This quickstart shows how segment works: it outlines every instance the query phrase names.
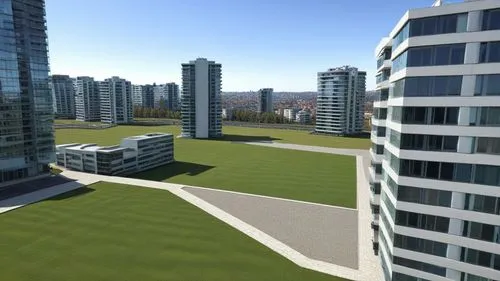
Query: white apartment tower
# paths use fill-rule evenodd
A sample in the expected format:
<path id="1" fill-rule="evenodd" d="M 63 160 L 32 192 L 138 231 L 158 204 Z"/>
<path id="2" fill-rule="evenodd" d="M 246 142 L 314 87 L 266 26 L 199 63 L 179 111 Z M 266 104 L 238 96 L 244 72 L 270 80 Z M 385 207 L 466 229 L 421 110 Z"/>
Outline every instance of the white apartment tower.
<path id="1" fill-rule="evenodd" d="M 52 75 L 50 80 L 51 84 L 52 95 L 54 99 L 55 109 L 56 116 L 61 118 L 76 119 L 75 104 L 75 89 L 73 83 L 73 79 L 66 75 Z"/>
<path id="2" fill-rule="evenodd" d="M 204 58 L 199 58 L 188 63 L 182 64 L 182 99 L 181 104 L 182 126 L 182 131 L 181 136 L 191 138 L 210 138 L 222 136 L 222 118 L 221 95 L 221 64 L 215 63 L 215 61 L 209 61 Z"/>
<path id="3" fill-rule="evenodd" d="M 269 112 L 273 112 L 273 98 L 272 100 L 273 89 L 271 88 L 263 88 L 258 91 L 258 95 L 259 103 L 258 112 L 261 113 Z"/>
<path id="4" fill-rule="evenodd" d="M 120 124 L 125 124 L 133 121 L 132 89 L 131 82 L 115 76 L 104 81 L 99 83 L 100 101 L 101 122 L 105 123 Z"/>
<path id="5" fill-rule="evenodd" d="M 342 67 L 328 69 L 328 71 L 318 73 L 318 88 L 317 101 L 316 124 L 315 131 L 318 133 L 340 135 L 347 135 L 358 134 L 362 132 L 364 119 L 364 103 L 366 88 L 366 72 L 360 71 L 354 67 L 344 66 Z"/>
<path id="6" fill-rule="evenodd" d="M 132 100 L 133 106 L 143 106 L 143 86 L 141 85 L 132 85 Z"/>
<path id="7" fill-rule="evenodd" d="M 372 133 L 374 165 L 379 165 L 381 140 L 383 139 L 382 175 L 371 172 L 372 179 L 380 179 L 379 255 L 386 280 L 492 281 L 500 279 L 500 0 L 479 0 L 448 4 L 438 1 L 431 7 L 407 11 L 395 26 L 388 39 L 377 48 L 380 68 L 377 87 L 382 92 L 389 84 L 389 99 L 379 101 L 375 108 L 379 115 L 374 116 L 375 135 Z M 385 51 L 391 46 L 390 63 L 386 61 Z M 386 104 L 389 110 L 385 121 L 382 111 Z M 391 71 L 387 81 L 386 70 L 390 65 Z M 386 127 L 385 139 L 383 132 Z"/>
<path id="8" fill-rule="evenodd" d="M 76 78 L 76 93 L 75 100 L 76 116 L 76 120 L 83 121 L 100 121 L 100 99 L 98 83 L 92 77 L 84 76 L 80 76 Z"/>

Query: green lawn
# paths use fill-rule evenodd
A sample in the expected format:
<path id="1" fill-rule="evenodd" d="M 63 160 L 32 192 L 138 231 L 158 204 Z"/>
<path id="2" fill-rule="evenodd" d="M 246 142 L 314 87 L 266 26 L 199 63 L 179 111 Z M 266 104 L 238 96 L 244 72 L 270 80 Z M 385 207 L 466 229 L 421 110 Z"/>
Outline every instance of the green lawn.
<path id="1" fill-rule="evenodd" d="M 356 208 L 356 174 L 354 157 L 272 148 L 254 146 L 223 140 L 207 140 L 175 139 L 175 163 L 144 172 L 133 176 L 138 178 L 214 188 L 285 198 Z M 85 143 L 97 143 L 103 145 L 117 144 L 123 137 L 150 132 L 170 132 L 178 134 L 178 127 L 172 126 L 140 127 L 136 126 L 119 126 L 103 130 L 70 129 L 56 130 L 56 140 L 57 144 L 78 142 Z M 232 135 L 228 138 L 240 140 L 243 136 Z"/>
<path id="2" fill-rule="evenodd" d="M 0 274 L 2 280 L 16 281 L 27 280 L 53 281 L 88 280 L 139 280 L 143 281 L 154 280 L 250 280 L 328 280 L 337 281 L 344 280 L 301 268 L 236 230 L 186 202 L 165 191 L 107 183 L 99 183 L 4 214 L 0 215 L 0 247 L 2 251 L 0 258 Z"/>

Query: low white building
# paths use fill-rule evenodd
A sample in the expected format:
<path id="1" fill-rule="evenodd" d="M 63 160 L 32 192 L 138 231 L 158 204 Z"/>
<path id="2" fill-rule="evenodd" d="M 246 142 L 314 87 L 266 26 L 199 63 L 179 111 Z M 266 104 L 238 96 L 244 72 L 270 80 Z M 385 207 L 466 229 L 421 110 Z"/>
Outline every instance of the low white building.
<path id="1" fill-rule="evenodd" d="M 103 147 L 92 144 L 81 144 L 77 143 L 69 144 L 57 145 L 56 149 L 57 165 L 62 166 L 68 169 L 98 174 L 109 175 L 122 175 L 131 174 L 146 170 L 170 163 L 174 162 L 174 154 L 173 135 L 161 133 L 150 133 L 148 134 L 128 137 L 123 139 L 119 145 Z"/>
<path id="2" fill-rule="evenodd" d="M 290 109 L 284 109 L 283 112 L 283 116 L 288 120 L 294 121 L 296 119 L 296 115 L 298 111 L 298 109 L 294 108 Z"/>

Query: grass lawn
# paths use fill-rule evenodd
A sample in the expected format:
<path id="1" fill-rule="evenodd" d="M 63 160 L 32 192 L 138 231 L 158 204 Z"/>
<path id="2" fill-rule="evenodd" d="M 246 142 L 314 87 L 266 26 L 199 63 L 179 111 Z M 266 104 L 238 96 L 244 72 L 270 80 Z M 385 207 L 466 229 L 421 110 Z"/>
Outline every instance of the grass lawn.
<path id="1" fill-rule="evenodd" d="M 0 246 L 3 253 L 0 257 L 0 270 L 3 281 L 40 280 L 62 281 L 77 280 L 139 280 L 143 281 L 154 280 L 250 280 L 328 280 L 337 281 L 344 280 L 301 268 L 236 230 L 166 191 L 134 187 L 109 183 L 99 183 L 4 214 L 0 215 Z"/>
<path id="2" fill-rule="evenodd" d="M 263 147 L 234 143 L 228 140 L 241 140 L 248 137 L 240 135 L 226 135 L 227 140 L 207 140 L 175 139 L 175 153 L 176 163 L 163 166 L 133 176 L 138 178 L 214 188 L 299 200 L 356 208 L 356 173 L 354 157 Z M 123 137 L 150 132 L 170 132 L 178 134 L 178 127 L 172 126 L 143 127 L 131 126 L 119 126 L 103 130 L 88 130 L 82 129 L 56 130 L 56 140 L 57 144 L 78 142 L 85 143 L 97 143 L 101 145 L 117 144 Z"/>

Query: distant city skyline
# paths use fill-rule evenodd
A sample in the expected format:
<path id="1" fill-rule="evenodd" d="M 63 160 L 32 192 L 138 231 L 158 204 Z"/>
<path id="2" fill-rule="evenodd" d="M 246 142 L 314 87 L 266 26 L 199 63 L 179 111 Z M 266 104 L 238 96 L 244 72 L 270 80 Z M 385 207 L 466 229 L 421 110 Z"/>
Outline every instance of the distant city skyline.
<path id="1" fill-rule="evenodd" d="M 373 47 L 404 11 L 409 7 L 425 7 L 432 4 L 432 0 L 415 0 L 409 1 L 389 0 L 382 6 L 377 1 L 285 0 L 256 0 L 240 1 L 218 0 L 214 1 L 194 0 L 179 1 L 149 0 L 140 5 L 130 1 L 64 0 L 46 0 L 51 73 L 78 76 L 90 76 L 100 81 L 113 76 L 120 76 L 136 84 L 145 84 L 174 82 L 181 84 L 181 63 L 197 57 L 211 58 L 224 65 L 222 91 L 249 91 L 269 87 L 277 91 L 316 91 L 317 72 L 339 65 L 351 65 L 367 71 L 367 90 L 375 89 L 375 70 Z M 191 20 L 185 21 L 184 15 L 189 15 Z M 164 10 L 173 11 L 166 16 Z M 79 11 L 74 14 L 67 11 Z"/>

